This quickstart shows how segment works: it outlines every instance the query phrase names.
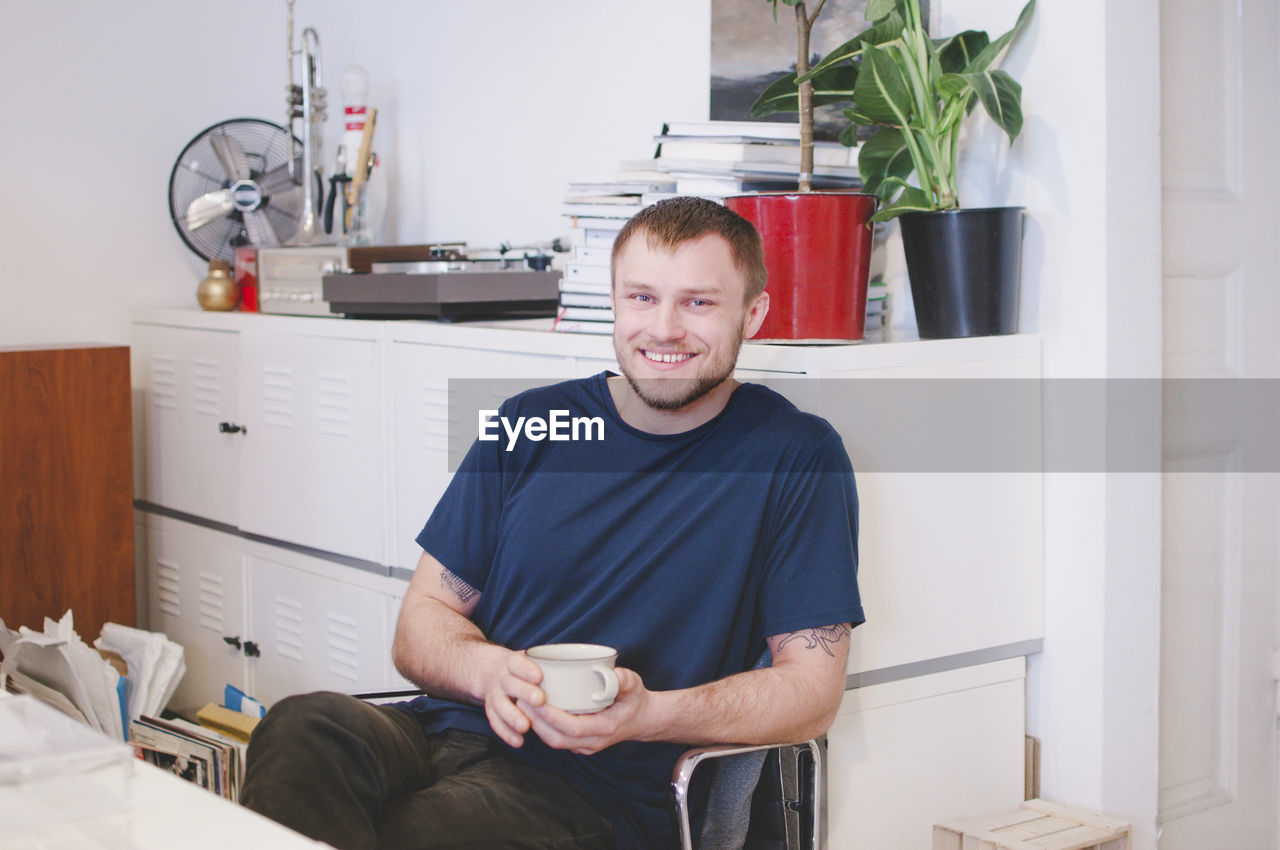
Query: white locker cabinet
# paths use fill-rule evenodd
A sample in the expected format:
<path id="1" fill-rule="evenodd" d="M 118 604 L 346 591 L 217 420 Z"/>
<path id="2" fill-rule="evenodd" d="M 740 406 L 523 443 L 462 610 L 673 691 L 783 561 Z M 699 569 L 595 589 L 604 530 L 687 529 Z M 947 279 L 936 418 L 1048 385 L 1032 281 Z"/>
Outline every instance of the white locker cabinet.
<path id="1" fill-rule="evenodd" d="M 549 383 L 573 377 L 575 368 L 573 358 L 526 353 L 400 342 L 393 344 L 392 363 L 394 382 L 391 421 L 394 433 L 392 466 L 395 476 L 395 519 L 393 537 L 393 566 L 412 571 L 421 552 L 414 540 L 448 484 L 462 454 L 450 452 L 450 430 L 459 429 L 475 438 L 479 423 L 461 420 L 450 399 L 449 380 L 487 381 L 496 378 L 491 405 L 496 409 L 507 396 L 500 390 L 511 386 L 505 379 L 529 380 L 533 383 Z M 469 445 L 470 440 L 459 440 L 454 445 Z"/>
<path id="2" fill-rule="evenodd" d="M 233 526 L 239 521 L 239 455 L 242 436 L 239 412 L 239 333 L 227 330 L 197 329 L 141 323 L 134 325 L 132 366 L 135 387 L 143 388 L 137 427 L 142 433 L 142 450 L 135 455 L 139 469 L 136 484 L 139 498 L 168 508 Z"/>
<path id="3" fill-rule="evenodd" d="M 405 688 L 390 659 L 390 648 L 407 578 L 420 556 L 414 539 L 444 489 L 469 438 L 450 446 L 450 431 L 473 436 L 478 423 L 457 421 L 449 380 L 534 379 L 541 383 L 617 368 L 609 338 L 547 332 L 550 322 L 444 324 L 148 310 L 135 321 L 135 386 L 140 447 L 136 479 L 143 503 L 149 624 L 187 645 L 189 671 L 173 707 L 188 712 L 218 698 L 229 681 L 269 704 L 288 694 L 325 688 L 349 692 Z M 852 635 L 849 672 L 855 681 L 829 734 L 829 847 L 883 850 L 929 846 L 932 824 L 973 812 L 1013 809 L 1022 797 L 1025 655 L 1039 650 L 1042 633 L 1042 480 L 1037 455 L 1014 469 L 936 467 L 898 459 L 943 428 L 962 434 L 956 414 L 987 410 L 967 399 L 959 411 L 926 403 L 923 415 L 898 409 L 899 379 L 953 393 L 1005 379 L 1035 387 L 1040 374 L 1040 344 L 1032 335 L 855 345 L 743 345 L 738 375 L 765 383 L 834 424 L 854 459 L 862 508 L 860 581 L 869 621 Z M 1029 408 L 982 426 L 1002 439 L 1039 446 L 1038 397 Z M 512 389 L 495 381 L 493 407 Z"/>
<path id="4" fill-rule="evenodd" d="M 169 707 L 189 717 L 208 702 L 221 703 L 225 685 L 234 685 L 268 706 L 290 694 L 326 689 L 353 693 L 403 687 L 389 663 L 394 624 L 404 586 L 402 581 L 172 518 L 150 515 L 144 519 L 149 629 L 161 631 L 184 646 L 187 670 Z"/>
<path id="5" fill-rule="evenodd" d="M 1024 796 L 1025 660 L 1019 657 L 848 690 L 828 737 L 828 847 L 846 850 L 917 850 L 931 846 L 932 824 L 965 815 L 1016 808 Z"/>
<path id="6" fill-rule="evenodd" d="M 319 690 L 353 693 L 382 690 L 388 686 L 385 661 L 390 655 L 390 629 L 386 594 L 300 570 L 260 557 L 247 557 L 250 624 L 249 633 L 261 654 L 252 661 L 251 687 L 255 698 L 269 705 L 290 694 Z"/>
<path id="7" fill-rule="evenodd" d="M 387 502 L 381 349 L 376 334 L 346 338 L 332 324 L 312 319 L 309 333 L 284 333 L 140 322 L 134 325 L 134 381 L 143 396 L 142 439 L 138 473 L 139 497 L 146 502 L 262 536 L 380 564 L 386 563 Z"/>
<path id="8" fill-rule="evenodd" d="M 383 531 L 386 511 L 383 483 L 383 422 L 379 351 L 376 340 L 247 331 L 241 336 L 242 414 L 246 430 L 242 443 L 239 529 L 247 532 L 381 564 L 385 562 Z"/>
<path id="9" fill-rule="evenodd" d="M 245 564 L 235 538 L 218 535 L 206 529 L 171 521 L 162 524 L 155 518 L 148 520 L 146 537 L 149 629 L 162 632 L 184 647 L 186 671 L 169 706 L 190 718 L 209 701 L 221 704 L 224 685 L 229 684 L 245 689 L 248 685 L 248 658 L 243 651 L 243 642 L 248 639 L 245 616 Z"/>

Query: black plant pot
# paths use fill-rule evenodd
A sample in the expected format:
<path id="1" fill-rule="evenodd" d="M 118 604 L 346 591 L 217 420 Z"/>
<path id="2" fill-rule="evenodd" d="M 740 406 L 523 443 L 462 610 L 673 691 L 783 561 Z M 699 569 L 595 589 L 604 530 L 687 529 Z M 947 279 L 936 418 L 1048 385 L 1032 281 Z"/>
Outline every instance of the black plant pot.
<path id="1" fill-rule="evenodd" d="M 908 213 L 900 216 L 902 237 L 919 334 L 924 339 L 966 337 L 1016 333 L 1018 323 L 1023 207 L 1005 207 Z"/>

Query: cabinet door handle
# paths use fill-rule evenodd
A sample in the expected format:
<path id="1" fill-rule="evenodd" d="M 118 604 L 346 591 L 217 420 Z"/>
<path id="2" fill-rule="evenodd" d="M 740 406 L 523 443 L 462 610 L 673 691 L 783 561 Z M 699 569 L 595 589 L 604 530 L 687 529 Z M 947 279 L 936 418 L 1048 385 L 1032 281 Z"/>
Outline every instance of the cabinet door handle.
<path id="1" fill-rule="evenodd" d="M 241 433 L 247 433 L 247 428 L 242 425 L 224 421 L 219 423 L 218 428 L 220 433 L 230 434 Z"/>
<path id="2" fill-rule="evenodd" d="M 238 636 L 224 636 L 223 639 L 225 643 L 237 649 L 241 649 L 242 645 Z"/>
<path id="3" fill-rule="evenodd" d="M 244 641 L 244 655 L 251 657 L 260 657 L 260 650 L 256 642 L 250 641 Z"/>

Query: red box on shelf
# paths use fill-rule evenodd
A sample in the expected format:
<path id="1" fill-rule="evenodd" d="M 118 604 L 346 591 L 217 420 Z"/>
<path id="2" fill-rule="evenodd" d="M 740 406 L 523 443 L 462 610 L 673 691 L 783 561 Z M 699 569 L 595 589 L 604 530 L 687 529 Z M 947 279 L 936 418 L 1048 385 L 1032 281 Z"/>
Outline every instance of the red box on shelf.
<path id="1" fill-rule="evenodd" d="M 235 247 L 235 258 L 233 270 L 234 278 L 240 289 L 240 299 L 239 310 L 247 312 L 259 312 L 258 299 L 257 250 L 252 246 Z"/>

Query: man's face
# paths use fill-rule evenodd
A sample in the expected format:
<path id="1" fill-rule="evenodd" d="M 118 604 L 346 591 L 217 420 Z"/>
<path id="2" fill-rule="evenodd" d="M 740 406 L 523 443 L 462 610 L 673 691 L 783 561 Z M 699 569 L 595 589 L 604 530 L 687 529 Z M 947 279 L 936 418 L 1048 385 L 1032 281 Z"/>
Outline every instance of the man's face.
<path id="1" fill-rule="evenodd" d="M 746 282 L 734 264 L 728 243 L 712 233 L 681 244 L 672 251 L 649 247 L 646 233 L 637 232 L 622 249 L 615 261 L 613 298 L 615 321 L 613 337 L 618 364 L 634 391 L 649 407 L 660 410 L 680 410 L 705 396 L 732 376 L 742 341 L 757 331 L 767 311 L 768 295 L 760 294 L 751 305 L 744 304 Z"/>

